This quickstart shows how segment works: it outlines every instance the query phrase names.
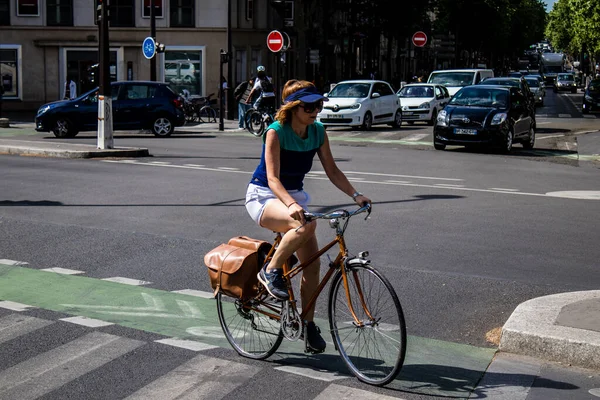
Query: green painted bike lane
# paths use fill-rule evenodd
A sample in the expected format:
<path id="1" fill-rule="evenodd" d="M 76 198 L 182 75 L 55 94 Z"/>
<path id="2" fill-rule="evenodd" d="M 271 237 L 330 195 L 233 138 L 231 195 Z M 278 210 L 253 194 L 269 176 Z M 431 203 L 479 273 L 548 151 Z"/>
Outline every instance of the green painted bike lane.
<path id="1" fill-rule="evenodd" d="M 215 300 L 139 286 L 135 286 L 82 276 L 61 274 L 18 266 L 0 264 L 0 301 L 6 300 L 70 315 L 97 319 L 127 327 L 175 338 L 196 341 L 224 348 L 231 349 L 223 334 L 218 319 Z M 387 387 L 393 389 L 438 396 L 467 397 L 482 376 L 497 350 L 413 336 L 409 336 L 407 342 L 407 356 L 399 377 Z M 312 357 L 303 353 L 303 343 L 284 340 L 279 350 L 272 358 L 275 362 L 312 365 L 321 368 L 346 374 L 346 370 L 329 337 L 325 336 L 328 346 L 326 353 Z M 328 321 L 318 319 L 317 324 L 323 327 L 328 326 Z"/>

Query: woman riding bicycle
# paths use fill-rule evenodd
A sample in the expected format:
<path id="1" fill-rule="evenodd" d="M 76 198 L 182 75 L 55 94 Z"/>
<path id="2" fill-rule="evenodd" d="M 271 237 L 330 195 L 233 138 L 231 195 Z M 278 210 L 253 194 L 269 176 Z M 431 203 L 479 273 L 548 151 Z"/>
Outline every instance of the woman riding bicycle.
<path id="1" fill-rule="evenodd" d="M 272 231 L 284 233 L 283 238 L 269 263 L 259 272 L 258 278 L 272 296 L 281 300 L 287 300 L 289 296 L 283 276 L 282 266 L 295 251 L 302 263 L 319 249 L 315 233 L 316 221 L 306 223 L 303 212 L 307 209 L 310 197 L 304 190 L 303 185 L 304 176 L 311 170 L 315 153 L 317 154 L 330 181 L 360 205 L 372 202 L 367 197 L 356 191 L 343 172 L 338 168 L 332 155 L 327 135 L 324 126 L 315 120 L 317 113 L 323 109 L 323 101 L 329 100 L 321 95 L 313 84 L 307 81 L 291 80 L 285 84 L 282 94 L 283 104 L 276 114 L 276 121 L 269 126 L 263 138 L 264 143 L 260 162 L 247 188 L 246 207 L 250 215 L 259 225 Z M 307 304 L 317 287 L 320 276 L 320 264 L 318 260 L 303 271 L 301 286 L 301 298 L 303 304 Z M 307 342 L 312 352 L 323 352 L 326 345 L 313 321 L 314 308 L 306 313 L 307 327 Z"/>

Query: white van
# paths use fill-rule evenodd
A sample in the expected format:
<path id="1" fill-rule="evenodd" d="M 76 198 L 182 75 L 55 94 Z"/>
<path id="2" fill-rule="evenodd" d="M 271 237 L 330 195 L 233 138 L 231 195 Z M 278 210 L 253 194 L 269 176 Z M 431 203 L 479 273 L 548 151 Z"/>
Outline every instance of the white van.
<path id="1" fill-rule="evenodd" d="M 444 85 L 448 90 L 451 97 L 460 89 L 465 86 L 477 84 L 482 80 L 489 77 L 495 77 L 492 69 L 453 69 L 451 70 L 437 70 L 432 72 L 429 77 L 427 82 Z"/>

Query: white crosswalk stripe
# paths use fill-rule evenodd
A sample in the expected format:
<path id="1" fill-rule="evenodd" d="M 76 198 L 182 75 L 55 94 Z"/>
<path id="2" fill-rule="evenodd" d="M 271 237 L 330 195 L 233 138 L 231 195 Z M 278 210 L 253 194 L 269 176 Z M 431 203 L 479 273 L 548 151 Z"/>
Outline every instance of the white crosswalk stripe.
<path id="1" fill-rule="evenodd" d="M 11 314 L 0 319 L 0 344 L 20 336 L 31 332 L 49 325 L 54 322 L 33 317 L 23 316 L 16 314 Z"/>
<path id="2" fill-rule="evenodd" d="M 211 400 L 223 398 L 228 393 L 251 378 L 262 369 L 258 367 L 254 367 L 239 363 L 199 355 L 126 398 L 128 400 L 165 400 L 178 399 Z M 228 378 L 223 379 L 225 370 Z"/>
<path id="3" fill-rule="evenodd" d="M 92 332 L 77 339 L 27 360 L 10 368 L 0 372 L 0 398 L 9 399 L 32 400 L 44 395 L 65 384 L 141 346 L 144 342 L 99 332 Z"/>

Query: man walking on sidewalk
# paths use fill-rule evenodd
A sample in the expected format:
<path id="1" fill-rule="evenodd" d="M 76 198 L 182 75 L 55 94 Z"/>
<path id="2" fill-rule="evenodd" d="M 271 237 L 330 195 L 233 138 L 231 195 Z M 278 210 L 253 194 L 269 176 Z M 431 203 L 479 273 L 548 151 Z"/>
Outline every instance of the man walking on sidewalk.
<path id="1" fill-rule="evenodd" d="M 246 111 L 250 108 L 249 99 L 249 95 L 253 87 L 255 79 L 251 78 L 243 82 L 238 85 L 234 91 L 234 95 L 235 99 L 238 104 L 238 130 L 243 130 L 247 128 L 245 125 L 245 115 Z"/>

